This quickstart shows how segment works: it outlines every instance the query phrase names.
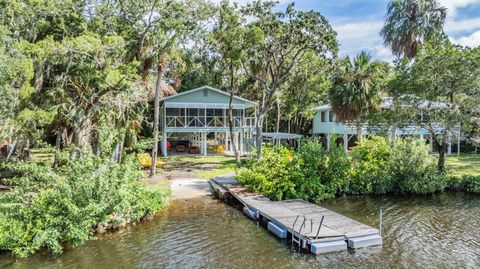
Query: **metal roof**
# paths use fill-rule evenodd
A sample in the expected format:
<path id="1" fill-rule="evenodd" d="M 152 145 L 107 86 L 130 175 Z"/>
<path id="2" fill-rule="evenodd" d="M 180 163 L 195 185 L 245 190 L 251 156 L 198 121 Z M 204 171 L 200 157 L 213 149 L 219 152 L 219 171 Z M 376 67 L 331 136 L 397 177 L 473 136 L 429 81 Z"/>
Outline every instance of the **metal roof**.
<path id="1" fill-rule="evenodd" d="M 445 109 L 449 108 L 448 104 L 440 102 L 432 102 L 425 100 L 417 100 L 417 102 L 418 108 L 423 109 Z M 381 108 L 388 109 L 392 107 L 393 105 L 393 97 L 387 96 L 389 97 L 384 97 L 380 105 Z M 314 111 L 324 111 L 331 110 L 332 107 L 331 104 L 326 104 L 313 108 Z M 410 107 L 410 105 L 409 104 L 405 104 L 401 106 L 404 107 Z M 416 98 L 412 96 L 411 96 L 410 98 Z M 406 97 L 408 96 L 403 96 Z"/>
<path id="2" fill-rule="evenodd" d="M 329 110 L 331 109 L 331 105 L 329 104 L 324 104 L 326 105 L 322 105 L 314 108 L 313 110 L 316 111 L 322 111 Z"/>
<path id="3" fill-rule="evenodd" d="M 226 92 L 212 87 L 207 85 L 206 85 L 194 89 L 179 93 L 176 95 L 165 97 L 159 100 L 162 102 L 169 103 L 171 103 L 170 100 L 175 103 L 174 99 L 179 97 L 184 96 L 191 94 L 192 94 L 201 90 L 205 90 L 205 89 L 224 95 L 229 98 L 230 94 Z M 241 97 L 235 95 L 232 97 L 238 101 L 239 101 L 244 103 L 245 107 L 249 108 L 258 106 L 258 104 L 257 103 Z M 198 103 L 198 100 L 192 100 L 192 102 L 182 102 L 185 103 Z"/>
<path id="4" fill-rule="evenodd" d="M 297 134 L 288 133 L 276 132 L 272 132 L 270 133 L 262 133 L 262 136 L 267 138 L 278 139 L 299 139 L 303 137 L 303 135 Z"/>

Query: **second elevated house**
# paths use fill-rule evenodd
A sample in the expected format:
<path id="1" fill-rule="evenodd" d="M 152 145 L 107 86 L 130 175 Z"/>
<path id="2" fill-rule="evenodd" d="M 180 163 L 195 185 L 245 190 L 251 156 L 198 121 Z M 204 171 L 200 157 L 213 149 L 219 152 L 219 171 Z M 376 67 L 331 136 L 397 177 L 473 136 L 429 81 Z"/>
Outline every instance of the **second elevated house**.
<path id="1" fill-rule="evenodd" d="M 335 115 L 332 111 L 332 106 L 328 104 L 314 108 L 313 131 L 314 136 L 321 137 L 326 144 L 330 143 L 330 137 L 333 135 L 338 135 L 337 142 L 343 144 L 345 150 L 352 146 L 354 146 L 357 140 L 357 126 L 353 123 L 346 123 L 337 121 Z M 398 128 L 391 126 L 387 128 L 386 135 L 403 137 L 408 136 L 413 136 L 423 139 L 430 144 L 430 152 L 434 152 L 432 133 L 424 124 L 411 123 L 413 124 L 404 124 Z M 460 152 L 460 144 L 461 132 L 460 125 L 458 124 L 449 132 L 447 153 L 452 154 L 452 143 L 457 143 L 456 148 L 458 155 Z M 448 109 L 444 103 L 429 103 L 425 101 L 419 104 L 418 107 L 420 123 L 423 119 L 422 109 Z M 375 126 L 370 126 L 366 124 L 361 127 L 362 136 L 367 136 L 371 134 L 377 134 Z M 381 104 L 381 109 L 390 109 L 392 106 L 392 98 L 384 98 Z M 441 125 L 435 125 L 434 131 L 436 135 L 443 133 L 444 129 Z"/>

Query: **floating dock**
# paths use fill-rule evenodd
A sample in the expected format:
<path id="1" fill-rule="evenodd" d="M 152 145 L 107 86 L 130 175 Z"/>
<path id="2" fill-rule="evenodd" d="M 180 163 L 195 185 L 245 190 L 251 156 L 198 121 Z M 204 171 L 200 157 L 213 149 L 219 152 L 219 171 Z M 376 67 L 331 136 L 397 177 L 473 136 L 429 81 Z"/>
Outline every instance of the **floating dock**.
<path id="1" fill-rule="evenodd" d="M 262 224 L 271 232 L 280 238 L 286 238 L 301 249 L 304 249 L 314 254 L 318 254 L 342 250 L 374 246 L 382 244 L 382 238 L 379 230 L 317 205 L 301 200 L 272 201 L 267 197 L 250 192 L 234 179 L 232 174 L 223 176 L 216 177 L 210 181 L 213 188 L 217 194 L 221 199 L 225 199 L 231 196 L 240 202 L 243 206 L 242 210 L 245 215 L 254 220 L 258 221 Z"/>

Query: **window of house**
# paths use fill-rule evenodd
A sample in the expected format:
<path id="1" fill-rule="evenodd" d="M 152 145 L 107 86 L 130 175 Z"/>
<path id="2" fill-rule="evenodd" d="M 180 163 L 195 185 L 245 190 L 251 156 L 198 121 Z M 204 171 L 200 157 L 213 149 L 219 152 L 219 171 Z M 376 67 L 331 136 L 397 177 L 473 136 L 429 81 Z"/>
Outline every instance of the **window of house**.
<path id="1" fill-rule="evenodd" d="M 334 120 L 333 119 L 333 115 L 332 111 L 327 112 L 329 113 L 329 122 L 333 122 Z"/>
<path id="2" fill-rule="evenodd" d="M 323 111 L 321 113 L 321 117 L 320 121 L 322 122 L 326 122 L 326 120 L 325 117 L 326 119 L 325 113 L 327 112 Z"/>

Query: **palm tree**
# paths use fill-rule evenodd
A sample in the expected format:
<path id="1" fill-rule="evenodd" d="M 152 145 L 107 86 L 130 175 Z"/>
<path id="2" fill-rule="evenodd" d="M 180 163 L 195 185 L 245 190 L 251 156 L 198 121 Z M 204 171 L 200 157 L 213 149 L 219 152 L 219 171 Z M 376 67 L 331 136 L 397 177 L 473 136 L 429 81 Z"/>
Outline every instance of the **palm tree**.
<path id="1" fill-rule="evenodd" d="M 346 123 L 354 121 L 357 129 L 357 139 L 362 140 L 362 128 L 366 114 L 370 111 L 378 109 L 381 101 L 380 90 L 380 85 L 387 73 L 388 64 L 378 61 L 374 61 L 368 53 L 363 51 L 352 61 L 348 56 L 342 60 L 334 78 L 334 83 L 329 92 L 332 110 L 336 117 L 337 121 Z"/>
<path id="2" fill-rule="evenodd" d="M 388 5 L 387 10 L 386 21 L 383 28 L 380 33 L 384 40 L 385 44 L 391 47 L 393 54 L 399 57 L 403 55 L 411 59 L 415 57 L 417 52 L 417 48 L 422 41 L 427 40 L 438 34 L 443 34 L 443 27 L 446 17 L 447 9 L 443 7 L 435 0 L 392 0 Z"/>

